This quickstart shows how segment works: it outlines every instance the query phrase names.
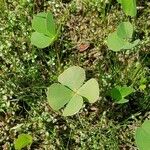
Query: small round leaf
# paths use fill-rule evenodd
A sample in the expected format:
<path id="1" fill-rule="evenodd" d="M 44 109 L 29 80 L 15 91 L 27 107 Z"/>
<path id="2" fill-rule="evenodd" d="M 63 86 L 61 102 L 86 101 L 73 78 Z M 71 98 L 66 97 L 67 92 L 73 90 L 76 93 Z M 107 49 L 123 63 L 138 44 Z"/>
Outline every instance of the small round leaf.
<path id="1" fill-rule="evenodd" d="M 78 111 L 79 113 L 80 108 L 81 109 L 83 105 L 83 98 L 82 97 L 78 95 L 74 95 L 67 105 L 63 112 L 63 116 L 70 116 L 76 114 Z"/>
<path id="2" fill-rule="evenodd" d="M 112 89 L 110 93 L 110 94 L 112 98 L 115 102 L 122 100 L 122 96 L 119 90 L 115 87 L 115 88 Z"/>
<path id="3" fill-rule="evenodd" d="M 95 79 L 91 79 L 87 81 L 77 92 L 78 94 L 84 97 L 91 103 L 94 103 L 97 99 L 98 101 L 99 95 L 99 87 L 98 83 Z"/>
<path id="4" fill-rule="evenodd" d="M 21 150 L 21 149 L 26 147 L 27 146 L 32 144 L 32 136 L 27 134 L 20 134 L 16 140 L 15 138 L 14 145 L 16 150 Z"/>
<path id="5" fill-rule="evenodd" d="M 129 95 L 134 92 L 134 89 L 131 87 L 124 86 L 122 87 L 118 87 L 119 91 L 120 91 L 121 95 L 123 98 Z"/>
<path id="6" fill-rule="evenodd" d="M 36 31 L 40 33 L 42 33 L 46 35 L 49 35 L 50 33 L 47 29 L 47 13 L 41 12 L 43 13 L 40 13 L 33 17 L 32 24 L 32 28 Z"/>
<path id="7" fill-rule="evenodd" d="M 126 42 L 122 39 L 123 38 L 118 37 L 117 32 L 115 32 L 111 33 L 108 37 L 107 42 L 107 44 L 109 48 L 110 49 L 116 52 L 122 50 L 122 49 L 124 46 Z"/>
<path id="8" fill-rule="evenodd" d="M 72 91 L 68 88 L 61 84 L 55 83 L 53 84 L 48 88 L 47 95 L 48 102 L 49 104 L 52 108 L 52 109 L 56 110 L 56 111 L 60 109 L 66 104 L 70 101 L 74 94 L 73 91 Z"/>
<path id="9" fill-rule="evenodd" d="M 60 83 L 66 86 L 67 86 L 74 91 L 76 91 L 83 83 L 85 79 L 85 72 L 83 68 L 77 66 L 73 66 L 67 69 L 61 74 L 59 75 L 58 80 Z"/>
<path id="10" fill-rule="evenodd" d="M 42 33 L 37 32 L 33 32 L 31 36 L 31 43 L 39 48 L 44 48 L 50 45 L 54 40 L 54 38 L 52 37 L 47 36 Z"/>
<path id="11" fill-rule="evenodd" d="M 146 120 L 142 125 L 141 127 L 140 127 L 136 130 L 135 139 L 137 145 L 139 149 L 140 150 L 149 150 L 150 148 L 150 120 Z"/>
<path id="12" fill-rule="evenodd" d="M 121 23 L 120 23 L 117 29 L 117 33 L 118 37 L 122 38 L 123 39 L 128 39 L 132 38 L 133 32 L 133 27 L 131 23 L 129 22 L 123 22 Z"/>

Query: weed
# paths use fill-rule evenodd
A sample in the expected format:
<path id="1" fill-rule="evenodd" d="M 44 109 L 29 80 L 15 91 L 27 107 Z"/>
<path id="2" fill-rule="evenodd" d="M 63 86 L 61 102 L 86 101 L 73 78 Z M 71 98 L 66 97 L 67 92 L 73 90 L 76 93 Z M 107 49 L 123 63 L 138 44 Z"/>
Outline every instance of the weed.
<path id="1" fill-rule="evenodd" d="M 61 84 L 56 83 L 50 86 L 48 89 L 47 95 L 48 101 L 50 105 L 54 110 L 58 110 L 62 108 L 66 103 L 67 105 L 63 112 L 63 116 L 68 116 L 73 115 L 79 111 L 82 108 L 83 104 L 83 99 L 82 97 L 86 98 L 90 103 L 94 103 L 99 97 L 99 87 L 97 81 L 94 79 L 92 79 L 88 80 L 83 86 L 83 83 L 85 79 L 85 73 L 84 69 L 81 68 L 76 66 L 73 66 L 64 71 L 60 76 L 59 74 L 58 80 Z"/>

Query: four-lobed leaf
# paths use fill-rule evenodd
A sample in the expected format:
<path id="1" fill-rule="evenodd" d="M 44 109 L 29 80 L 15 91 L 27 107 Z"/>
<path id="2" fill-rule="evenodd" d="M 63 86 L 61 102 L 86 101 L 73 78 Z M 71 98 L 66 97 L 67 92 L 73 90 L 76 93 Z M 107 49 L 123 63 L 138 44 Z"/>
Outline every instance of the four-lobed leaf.
<path id="1" fill-rule="evenodd" d="M 132 24 L 129 22 L 123 22 L 118 25 L 120 26 L 118 26 L 116 31 L 110 34 L 109 35 L 107 39 L 107 42 L 108 48 L 116 52 L 124 49 L 130 49 L 134 47 L 138 44 L 140 40 L 136 40 L 132 42 L 133 28 Z"/>
<path id="2" fill-rule="evenodd" d="M 117 86 L 115 87 L 111 90 L 110 94 L 115 103 L 120 104 L 129 102 L 128 101 L 128 100 L 124 98 L 126 97 L 135 91 L 134 90 L 132 87 L 122 86 L 124 87 Z"/>
<path id="3" fill-rule="evenodd" d="M 139 149 L 140 150 L 149 150 L 150 148 L 150 120 L 145 120 L 141 127 L 137 128 L 135 135 L 135 140 L 136 144 Z"/>
<path id="4" fill-rule="evenodd" d="M 47 93 L 47 97 L 49 104 L 54 110 L 58 110 L 64 107 L 65 106 L 64 110 L 63 111 L 63 116 L 70 116 L 75 114 L 82 108 L 83 104 L 83 98 L 87 99 L 89 101 L 87 102 L 94 103 L 99 97 L 99 86 L 96 80 L 95 79 L 91 79 L 89 80 L 84 84 L 83 84 L 85 80 L 85 72 L 83 68 L 76 66 L 72 66 L 64 71 L 63 73 L 59 75 L 58 80 L 61 83 L 55 83 L 51 85 L 48 89 Z"/>
<path id="5" fill-rule="evenodd" d="M 20 134 L 16 140 L 15 138 L 14 145 L 15 149 L 17 150 L 21 150 L 21 149 L 26 147 L 27 146 L 32 144 L 32 136 L 27 134 Z"/>
<path id="6" fill-rule="evenodd" d="M 35 16 L 34 17 L 32 21 L 32 28 L 36 31 L 32 33 L 31 38 L 31 43 L 39 48 L 44 48 L 48 46 L 52 43 L 53 43 L 55 39 L 57 34 L 55 22 L 53 18 L 53 17 L 52 13 L 48 12 L 49 13 L 41 12 L 43 13 L 39 13 Z"/>

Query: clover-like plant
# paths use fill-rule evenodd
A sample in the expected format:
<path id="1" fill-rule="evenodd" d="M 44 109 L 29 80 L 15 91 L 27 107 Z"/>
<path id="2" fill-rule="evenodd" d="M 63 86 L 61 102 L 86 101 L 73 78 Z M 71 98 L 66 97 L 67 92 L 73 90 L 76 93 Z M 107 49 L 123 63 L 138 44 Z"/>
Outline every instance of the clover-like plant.
<path id="1" fill-rule="evenodd" d="M 64 71 L 63 73 L 58 76 L 58 82 L 60 83 L 55 83 L 48 87 L 47 96 L 48 102 L 52 109 L 53 109 L 56 111 L 64 107 L 63 114 L 63 116 L 70 116 L 75 114 L 82 108 L 83 104 L 83 98 L 88 101 L 88 102 L 93 103 L 99 98 L 99 86 L 97 81 L 93 78 L 84 83 L 86 77 L 85 76 L 85 72 L 83 68 L 76 66 L 72 66 Z"/>
<path id="2" fill-rule="evenodd" d="M 43 12 L 39 13 L 37 15 L 33 17 L 32 24 L 32 28 L 36 31 L 32 33 L 31 38 L 31 43 L 39 48 L 44 48 L 48 46 L 53 43 L 56 39 L 57 37 L 57 33 L 55 21 L 54 21 L 52 13 L 48 12 L 47 13 Z"/>
<path id="3" fill-rule="evenodd" d="M 141 127 L 137 128 L 135 135 L 135 141 L 139 149 L 140 150 L 149 150 L 150 148 L 150 120 L 145 120 Z"/>
<path id="4" fill-rule="evenodd" d="M 129 22 L 122 22 L 122 24 L 121 22 L 117 28 L 117 30 L 109 35 L 107 39 L 107 44 L 109 48 L 110 49 L 114 51 L 119 51 L 125 49 L 131 49 L 136 46 L 139 42 L 140 41 L 139 39 L 134 41 L 132 41 L 133 31 L 134 31 L 133 28 L 132 24 Z"/>
<path id="5" fill-rule="evenodd" d="M 119 4 L 120 3 L 122 5 L 123 11 L 124 11 L 126 15 L 133 17 L 136 16 L 137 12 L 136 4 L 136 0 L 117 0 Z"/>
<path id="6" fill-rule="evenodd" d="M 125 86 L 121 87 L 119 86 L 114 87 L 111 91 L 110 94 L 110 95 L 114 101 L 115 103 L 119 104 L 128 103 L 126 102 L 130 101 L 125 98 L 126 97 L 135 91 L 134 90 L 134 89 L 130 87 Z"/>
<path id="7" fill-rule="evenodd" d="M 15 138 L 14 145 L 16 150 L 20 150 L 32 144 L 33 140 L 32 142 L 32 136 L 27 134 L 20 134 L 16 140 Z"/>

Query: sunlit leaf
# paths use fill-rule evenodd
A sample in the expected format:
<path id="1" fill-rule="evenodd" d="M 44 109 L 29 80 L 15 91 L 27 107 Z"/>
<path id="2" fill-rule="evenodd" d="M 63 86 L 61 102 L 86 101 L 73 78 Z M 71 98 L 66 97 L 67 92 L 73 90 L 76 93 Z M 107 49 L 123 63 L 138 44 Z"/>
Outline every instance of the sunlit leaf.
<path id="1" fill-rule="evenodd" d="M 64 71 L 63 73 L 59 75 L 58 80 L 61 83 L 56 83 L 51 85 L 48 89 L 47 94 L 47 98 L 50 106 L 56 111 L 62 108 L 64 109 L 63 112 L 63 116 L 70 116 L 75 114 L 82 108 L 83 102 L 83 98 L 86 98 L 90 103 L 94 103 L 99 97 L 99 87 L 98 83 L 95 79 L 91 79 L 89 80 L 84 84 L 83 85 L 85 78 L 85 70 L 80 67 L 76 66 L 72 66 Z"/>
<path id="2" fill-rule="evenodd" d="M 49 13 L 41 12 L 43 13 L 39 13 L 35 16 L 34 17 L 32 21 L 32 25 L 33 29 L 37 32 L 33 32 L 31 36 L 31 43 L 36 46 L 40 48 L 44 48 L 49 46 L 50 45 L 54 42 L 55 39 L 56 41 L 57 34 L 55 22 L 53 18 L 53 17 L 52 13 L 48 12 Z"/>
<path id="3" fill-rule="evenodd" d="M 16 140 L 15 138 L 14 145 L 16 150 L 21 150 L 21 149 L 26 147 L 27 146 L 32 144 L 32 136 L 27 134 L 20 134 Z"/>
<path id="4" fill-rule="evenodd" d="M 132 17 L 136 16 L 137 12 L 136 4 L 136 0 L 121 0 L 121 4 L 123 9 L 127 16 L 128 15 Z"/>
<path id="5" fill-rule="evenodd" d="M 150 148 L 150 120 L 146 120 L 142 125 L 141 127 L 140 127 L 136 130 L 135 139 L 137 145 L 139 149 L 140 150 L 149 150 Z"/>
<path id="6" fill-rule="evenodd" d="M 40 33 L 42 33 L 46 35 L 49 35 L 50 33 L 47 29 L 47 22 L 46 24 L 47 20 L 47 13 L 41 12 L 43 13 L 40 13 L 33 17 L 32 24 L 32 28 L 36 31 Z"/>
<path id="7" fill-rule="evenodd" d="M 139 39 L 132 42 L 130 42 L 132 39 L 133 31 L 133 27 L 131 23 L 129 22 L 123 22 L 118 25 L 120 26 L 118 26 L 116 31 L 112 33 L 108 36 L 107 41 L 108 48 L 112 50 L 117 52 L 122 50 L 131 49 L 137 45 L 139 45 L 137 44 L 141 41 Z"/>
<path id="8" fill-rule="evenodd" d="M 121 0 L 117 0 L 118 3 L 121 3 Z"/>
<path id="9" fill-rule="evenodd" d="M 129 100 L 122 98 L 121 100 L 117 101 L 114 102 L 118 104 L 123 104 L 129 102 Z"/>
<path id="10" fill-rule="evenodd" d="M 83 102 L 83 98 L 82 97 L 78 95 L 74 95 L 67 105 L 63 112 L 63 116 L 70 116 L 75 114 L 82 108 Z"/>
<path id="11" fill-rule="evenodd" d="M 58 80 L 60 83 L 66 86 L 67 86 L 74 91 L 76 91 L 83 83 L 85 79 L 85 72 L 83 68 L 77 66 L 73 66 L 67 69 L 61 74 L 59 75 Z"/>
<path id="12" fill-rule="evenodd" d="M 50 45 L 53 41 L 54 40 L 53 37 L 51 37 L 47 36 L 42 33 L 37 32 L 33 32 L 31 36 L 31 43 L 36 46 L 40 48 L 44 48 Z"/>
<path id="13" fill-rule="evenodd" d="M 118 88 L 120 92 L 122 97 L 125 97 L 129 95 L 134 92 L 134 89 L 131 87 L 123 86 L 125 87 L 118 87 Z"/>
<path id="14" fill-rule="evenodd" d="M 119 51 L 123 48 L 126 43 L 124 40 L 125 39 L 120 38 L 117 33 L 118 32 L 114 32 L 112 33 L 108 36 L 107 43 L 107 44 L 109 48 L 110 49 L 114 51 Z"/>
<path id="15" fill-rule="evenodd" d="M 87 81 L 77 92 L 78 94 L 84 97 L 91 103 L 94 103 L 97 99 L 98 101 L 99 95 L 99 87 L 98 83 L 95 79 L 91 79 Z"/>
<path id="16" fill-rule="evenodd" d="M 124 22 L 120 23 L 117 29 L 117 34 L 120 38 L 124 39 L 128 39 L 132 38 L 133 31 L 133 27 L 131 23 L 129 22 Z"/>
<path id="17" fill-rule="evenodd" d="M 129 43 L 129 42 L 124 45 L 123 49 L 131 49 L 138 45 L 140 41 L 139 39 L 137 40 L 133 41 L 135 42 Z"/>
<path id="18" fill-rule="evenodd" d="M 55 83 L 53 84 L 48 88 L 47 95 L 48 102 L 49 104 L 52 108 L 53 109 L 57 111 L 58 110 L 61 108 L 70 101 L 74 94 L 70 89 L 61 84 Z"/>

